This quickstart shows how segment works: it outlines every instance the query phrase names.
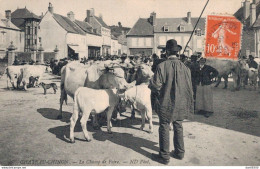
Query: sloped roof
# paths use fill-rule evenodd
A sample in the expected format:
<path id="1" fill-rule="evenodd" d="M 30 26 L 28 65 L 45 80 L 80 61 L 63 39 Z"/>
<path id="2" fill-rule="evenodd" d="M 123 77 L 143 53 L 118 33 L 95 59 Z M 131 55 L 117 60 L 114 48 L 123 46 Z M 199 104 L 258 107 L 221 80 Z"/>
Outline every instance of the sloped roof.
<path id="1" fill-rule="evenodd" d="M 183 18 L 157 18 L 156 20 L 156 24 L 154 28 L 154 32 L 164 32 L 163 27 L 165 26 L 169 26 L 169 32 L 180 32 L 179 30 L 179 26 L 182 25 L 184 26 L 185 30 L 184 32 L 189 32 L 193 31 L 194 26 L 195 28 L 196 23 L 199 18 L 191 18 L 191 24 L 188 24 L 187 22 L 187 18 L 185 17 Z M 204 34 L 205 30 L 205 18 L 201 18 L 196 28 L 200 28 Z"/>
<path id="2" fill-rule="evenodd" d="M 40 17 L 31 12 L 26 8 L 20 8 L 22 9 L 17 9 L 13 12 L 11 14 L 11 18 L 22 19 L 32 18 L 40 20 Z"/>
<path id="3" fill-rule="evenodd" d="M 74 21 L 84 32 L 88 33 L 101 36 L 102 35 L 97 34 L 92 31 L 93 28 L 92 27 L 89 23 L 82 21 L 76 20 Z"/>
<path id="4" fill-rule="evenodd" d="M 82 29 L 86 32 L 90 32 L 92 28 L 92 27 L 89 23 L 77 20 L 73 21 Z"/>
<path id="5" fill-rule="evenodd" d="M 249 17 L 245 19 L 247 20 L 244 19 L 243 12 L 243 7 L 241 7 L 235 12 L 234 16 L 240 21 L 243 22 L 244 25 L 248 27 L 250 27 L 250 14 Z M 256 6 L 256 16 L 259 16 L 260 12 L 260 3 L 257 3 Z M 253 27 L 255 27 L 254 25 Z M 257 22 L 257 19 L 256 20 Z"/>
<path id="6" fill-rule="evenodd" d="M 4 16 L 0 14 L 0 27 L 7 28 L 11 29 L 20 30 L 17 26 L 14 25 L 11 21 L 7 20 Z"/>
<path id="7" fill-rule="evenodd" d="M 106 27 L 104 28 L 110 29 L 110 27 L 104 22 L 102 18 L 95 16 L 93 17 L 103 26 L 101 27 Z"/>
<path id="8" fill-rule="evenodd" d="M 200 19 L 196 28 L 200 28 L 201 29 L 203 34 L 205 33 L 206 25 L 206 18 L 200 18 Z M 191 18 L 191 21 L 194 28 L 196 24 L 196 23 L 199 18 L 197 17 L 198 18 L 195 17 L 193 18 Z"/>
<path id="9" fill-rule="evenodd" d="M 23 31 L 24 31 L 25 27 L 25 20 L 23 19 L 15 19 L 11 18 L 12 23 Z"/>
<path id="10" fill-rule="evenodd" d="M 133 27 L 128 33 L 127 36 L 153 36 L 153 27 L 149 22 L 147 18 L 139 18 L 138 20 Z"/>
<path id="11" fill-rule="evenodd" d="M 85 33 L 77 24 L 73 22 L 67 17 L 54 13 L 53 16 L 54 18 L 61 26 L 62 27 L 68 32 L 78 34 L 85 35 Z"/>

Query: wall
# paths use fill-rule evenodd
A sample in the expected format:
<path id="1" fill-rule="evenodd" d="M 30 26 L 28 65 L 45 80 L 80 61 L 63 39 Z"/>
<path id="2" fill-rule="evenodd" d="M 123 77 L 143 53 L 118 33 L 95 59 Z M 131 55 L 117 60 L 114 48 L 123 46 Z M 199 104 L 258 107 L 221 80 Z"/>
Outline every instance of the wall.
<path id="1" fill-rule="evenodd" d="M 103 41 L 103 45 L 110 46 L 111 44 L 111 31 L 109 29 L 102 27 L 101 30 L 102 37 Z"/>
<path id="2" fill-rule="evenodd" d="M 258 28 L 255 33 L 257 34 L 255 34 L 256 36 L 256 57 L 260 57 L 260 29 Z"/>
<path id="3" fill-rule="evenodd" d="M 0 34 L 0 50 L 2 50 L 6 51 L 8 47 L 11 43 L 11 41 L 13 41 L 13 45 L 17 48 L 16 51 L 23 52 L 24 50 L 24 32 L 22 32 L 18 30 L 14 30 L 3 28 L 0 29 L 6 32 L 5 34 L 1 33 Z"/>
<path id="4" fill-rule="evenodd" d="M 154 45 L 154 41 L 153 37 L 127 37 L 127 55 L 130 55 L 130 50 L 131 48 L 140 49 L 147 49 L 147 48 L 151 49 L 152 47 L 152 50 Z M 154 50 L 153 51 L 154 53 Z"/>
<path id="5" fill-rule="evenodd" d="M 82 35 L 78 34 L 68 33 L 67 36 L 67 41 L 66 41 L 68 45 L 78 46 L 77 47 L 78 50 L 75 52 L 79 54 L 79 58 L 87 57 L 88 56 L 87 49 L 86 35 Z"/>
<path id="6" fill-rule="evenodd" d="M 47 12 L 39 24 L 40 28 L 38 33 L 38 37 L 41 37 L 42 45 L 44 49 L 44 52 L 53 52 L 57 44 L 59 50 L 58 59 L 64 58 L 68 56 L 68 51 L 67 47 L 66 38 L 67 33 L 55 20 L 50 12 Z"/>
<path id="7" fill-rule="evenodd" d="M 161 49 L 158 49 L 158 46 L 163 45 L 161 46 L 165 46 L 168 39 L 175 39 L 180 46 L 182 46 L 182 48 L 181 53 L 182 53 L 189 39 L 191 34 L 189 33 L 155 33 L 155 37 L 154 41 L 155 41 L 154 49 L 156 54 L 159 55 L 160 55 L 160 53 Z M 203 41 L 205 36 L 204 35 L 200 36 L 194 35 L 193 36 L 187 48 L 185 50 L 189 52 L 185 53 L 189 56 L 195 52 L 201 52 L 203 49 Z"/>
<path id="8" fill-rule="evenodd" d="M 118 55 L 118 50 L 120 49 L 121 51 L 121 46 L 118 42 L 118 40 L 112 39 L 111 40 L 111 55 Z"/>
<path id="9" fill-rule="evenodd" d="M 241 56 L 248 56 L 249 54 L 253 54 L 254 56 L 255 52 L 255 35 L 253 30 L 252 30 L 247 29 L 242 31 L 241 46 Z"/>
<path id="10" fill-rule="evenodd" d="M 93 34 L 88 34 L 87 32 L 86 36 L 87 46 L 92 46 L 101 47 L 102 45 L 102 36 L 95 35 Z"/>

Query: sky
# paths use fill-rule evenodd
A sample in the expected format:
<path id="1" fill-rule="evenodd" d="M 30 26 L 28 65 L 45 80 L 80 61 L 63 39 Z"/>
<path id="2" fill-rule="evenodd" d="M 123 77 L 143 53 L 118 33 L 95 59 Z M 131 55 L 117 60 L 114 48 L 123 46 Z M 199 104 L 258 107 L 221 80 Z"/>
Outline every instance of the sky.
<path id="1" fill-rule="evenodd" d="M 67 16 L 68 11 L 73 11 L 76 19 L 80 20 L 84 20 L 86 16 L 86 9 L 94 8 L 96 16 L 102 15 L 105 22 L 109 25 L 117 25 L 120 21 L 122 25 L 128 27 L 133 27 L 133 26 L 139 18 L 148 18 L 151 12 L 156 12 L 157 18 L 187 17 L 187 12 L 191 11 L 191 17 L 198 17 L 207 1 L 208 0 L 0 0 L 0 13 L 5 16 L 5 10 L 11 10 L 12 12 L 18 8 L 23 8 L 25 7 L 37 15 L 45 14 L 48 9 L 49 2 L 51 2 L 54 8 L 54 12 L 62 15 Z M 241 0 L 209 0 L 208 6 L 204 12 L 204 17 L 209 14 L 216 13 L 225 13 L 233 15 L 241 6 Z"/>

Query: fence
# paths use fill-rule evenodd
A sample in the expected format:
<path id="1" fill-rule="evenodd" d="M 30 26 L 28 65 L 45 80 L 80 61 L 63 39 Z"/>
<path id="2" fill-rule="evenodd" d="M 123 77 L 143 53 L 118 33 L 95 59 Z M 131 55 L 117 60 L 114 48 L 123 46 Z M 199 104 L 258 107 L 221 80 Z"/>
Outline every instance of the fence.
<path id="1" fill-rule="evenodd" d="M 16 52 L 15 57 L 16 55 L 16 58 L 20 61 L 30 62 L 31 61 L 31 57 L 32 53 L 30 52 Z"/>
<path id="2" fill-rule="evenodd" d="M 52 59 L 55 59 L 55 53 L 53 52 L 44 52 L 44 62 L 49 61 Z"/>

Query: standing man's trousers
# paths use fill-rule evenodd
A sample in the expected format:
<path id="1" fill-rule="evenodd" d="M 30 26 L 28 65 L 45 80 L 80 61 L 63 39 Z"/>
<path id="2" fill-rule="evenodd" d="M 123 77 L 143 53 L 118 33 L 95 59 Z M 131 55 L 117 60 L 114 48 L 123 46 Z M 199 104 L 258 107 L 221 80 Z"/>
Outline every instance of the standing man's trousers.
<path id="1" fill-rule="evenodd" d="M 170 154 L 169 147 L 170 143 L 169 134 L 169 125 L 170 123 L 167 115 L 165 114 L 167 113 L 161 113 L 160 111 L 159 118 L 159 142 L 160 150 L 159 154 L 160 154 L 162 158 L 166 159 L 170 159 Z M 174 148 L 177 155 L 183 155 L 185 151 L 184 149 L 183 130 L 182 121 L 174 121 L 173 124 L 174 137 L 173 138 Z"/>

